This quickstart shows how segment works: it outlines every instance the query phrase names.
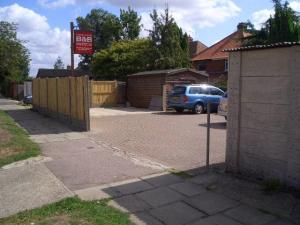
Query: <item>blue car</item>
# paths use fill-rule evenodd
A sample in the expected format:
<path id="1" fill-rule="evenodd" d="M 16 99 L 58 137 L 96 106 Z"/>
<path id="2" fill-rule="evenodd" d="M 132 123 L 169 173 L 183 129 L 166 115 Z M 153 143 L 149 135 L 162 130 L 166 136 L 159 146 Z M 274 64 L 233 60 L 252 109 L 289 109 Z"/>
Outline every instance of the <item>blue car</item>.
<path id="1" fill-rule="evenodd" d="M 174 109 L 178 112 L 182 112 L 186 109 L 191 110 L 195 113 L 199 114 L 204 113 L 207 109 L 207 105 L 209 101 L 211 106 L 211 111 L 217 111 L 220 100 L 224 93 L 221 89 L 210 85 L 204 84 L 199 84 L 197 85 L 181 85 L 175 86 L 171 92 L 168 97 L 168 107 Z"/>

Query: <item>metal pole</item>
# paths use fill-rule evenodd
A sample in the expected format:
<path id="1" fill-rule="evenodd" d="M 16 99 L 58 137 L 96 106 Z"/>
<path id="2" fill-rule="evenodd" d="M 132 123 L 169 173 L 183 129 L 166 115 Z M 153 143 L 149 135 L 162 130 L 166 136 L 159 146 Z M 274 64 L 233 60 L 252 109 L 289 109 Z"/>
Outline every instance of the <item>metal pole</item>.
<path id="1" fill-rule="evenodd" d="M 74 23 L 72 22 L 70 22 L 70 26 L 71 38 L 71 43 L 70 41 L 71 45 L 70 43 L 71 47 L 70 45 L 71 51 L 71 76 L 74 76 Z"/>
<path id="2" fill-rule="evenodd" d="M 207 145 L 206 152 L 206 167 L 207 171 L 209 169 L 209 165 L 210 151 L 210 102 L 208 102 L 207 105 L 207 143 L 206 147 Z"/>

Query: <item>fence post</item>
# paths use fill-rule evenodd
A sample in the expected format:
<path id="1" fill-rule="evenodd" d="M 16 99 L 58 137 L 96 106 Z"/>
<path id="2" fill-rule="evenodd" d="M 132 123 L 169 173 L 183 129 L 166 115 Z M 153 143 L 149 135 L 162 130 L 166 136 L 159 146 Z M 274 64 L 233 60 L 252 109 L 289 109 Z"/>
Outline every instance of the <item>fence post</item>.
<path id="1" fill-rule="evenodd" d="M 83 97 L 84 111 L 84 116 L 86 132 L 90 130 L 90 123 L 89 106 L 90 106 L 89 101 L 89 81 L 88 76 L 84 76 L 83 79 L 83 91 L 84 99 Z"/>
<path id="2" fill-rule="evenodd" d="M 71 77 L 68 77 L 68 82 L 69 86 L 68 91 L 69 105 L 69 117 L 70 125 L 72 123 L 71 108 L 71 99 L 72 101 L 71 94 Z"/>
<path id="3" fill-rule="evenodd" d="M 59 114 L 58 99 L 58 82 L 59 84 L 58 79 L 60 78 L 56 78 L 56 110 L 57 118 L 59 118 Z"/>

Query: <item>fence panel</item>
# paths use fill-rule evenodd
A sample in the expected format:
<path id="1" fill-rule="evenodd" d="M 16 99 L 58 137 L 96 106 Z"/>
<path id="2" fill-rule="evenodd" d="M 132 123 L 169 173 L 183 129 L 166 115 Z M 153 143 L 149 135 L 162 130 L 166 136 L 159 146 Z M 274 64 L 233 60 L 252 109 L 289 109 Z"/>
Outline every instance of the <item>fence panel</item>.
<path id="1" fill-rule="evenodd" d="M 69 90 L 69 78 L 60 78 L 57 83 L 57 87 L 58 93 L 57 91 L 58 105 L 58 113 L 64 115 L 62 116 L 66 116 L 70 114 L 70 100 L 69 95 L 70 97 Z"/>
<path id="2" fill-rule="evenodd" d="M 39 93 L 39 89 L 40 81 L 39 79 L 34 79 L 32 82 L 32 91 L 33 105 L 38 105 L 41 103 L 39 103 L 40 101 L 39 98 L 40 100 L 39 95 L 40 97 Z"/>
<path id="3" fill-rule="evenodd" d="M 33 103 L 34 109 L 42 113 L 50 116 L 62 121 L 62 122 L 66 123 L 75 129 L 82 130 L 90 130 L 89 110 L 88 81 L 88 76 L 85 77 L 76 77 L 54 78 L 48 78 L 42 79 L 38 78 L 33 80 Z"/>
<path id="4" fill-rule="evenodd" d="M 117 81 L 91 81 L 91 97 L 92 107 L 103 106 L 109 106 L 118 104 L 118 85 Z"/>

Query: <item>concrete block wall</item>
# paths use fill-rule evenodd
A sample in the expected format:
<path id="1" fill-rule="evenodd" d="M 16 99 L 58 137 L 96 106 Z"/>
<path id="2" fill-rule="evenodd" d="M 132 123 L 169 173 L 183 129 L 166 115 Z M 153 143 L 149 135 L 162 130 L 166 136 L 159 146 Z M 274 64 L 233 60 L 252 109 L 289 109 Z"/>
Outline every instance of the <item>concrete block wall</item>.
<path id="1" fill-rule="evenodd" d="M 241 173 L 266 179 L 278 179 L 292 186 L 300 188 L 300 46 L 287 47 L 234 52 L 230 53 L 228 83 L 229 101 L 228 124 L 227 142 L 226 159 L 227 170 Z"/>

